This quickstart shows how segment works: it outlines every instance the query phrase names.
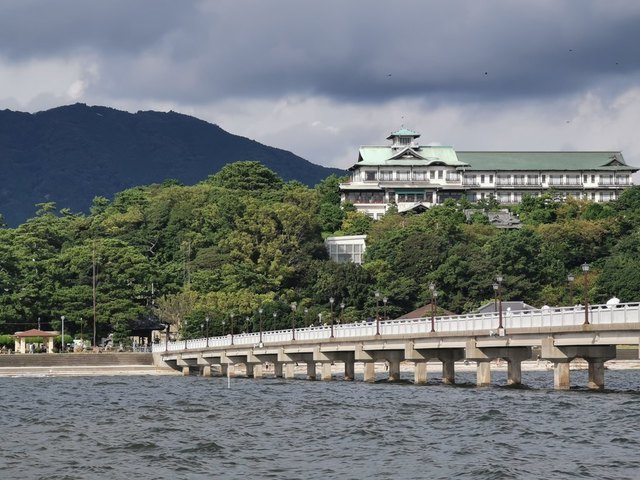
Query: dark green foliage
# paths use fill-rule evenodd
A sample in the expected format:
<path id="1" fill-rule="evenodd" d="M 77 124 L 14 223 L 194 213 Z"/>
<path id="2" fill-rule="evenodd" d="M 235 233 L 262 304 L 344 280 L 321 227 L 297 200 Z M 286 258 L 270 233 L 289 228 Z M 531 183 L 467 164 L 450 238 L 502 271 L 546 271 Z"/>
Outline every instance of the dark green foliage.
<path id="1" fill-rule="evenodd" d="M 193 117 L 172 112 L 141 111 L 134 114 L 105 107 L 75 104 L 33 114 L 0 110 L 0 154 L 5 172 L 11 172 L 11 178 L 4 183 L 0 203 L 0 209 L 9 225 L 16 226 L 34 214 L 33 205 L 54 200 L 59 207 L 86 213 L 93 198 L 98 196 L 111 198 L 115 193 L 136 185 L 147 185 L 173 179 L 164 185 L 195 184 L 230 163 L 246 159 L 258 162 L 274 171 L 286 181 L 296 179 L 307 185 L 314 185 L 331 173 L 341 174 L 340 170 L 313 164 L 287 151 L 267 146 L 246 138 L 228 133 L 217 126 Z M 105 205 L 95 202 L 91 213 L 96 213 Z"/>
<path id="2" fill-rule="evenodd" d="M 260 307 L 264 329 L 289 328 L 293 320 L 300 326 L 331 318 L 331 296 L 335 321 L 356 321 L 384 314 L 383 298 L 387 298 L 386 313 L 393 318 L 431 302 L 430 282 L 437 286 L 439 307 L 458 313 L 471 311 L 494 297 L 492 285 L 498 272 L 503 275 L 502 298 L 522 300 L 535 306 L 569 304 L 581 301 L 578 286 L 583 280 L 580 265 L 585 261 L 593 265 L 588 278 L 591 301 L 601 302 L 614 295 L 625 301 L 639 301 L 640 283 L 640 200 L 633 188 L 614 204 L 602 205 L 571 199 L 561 204 L 551 197 L 527 198 L 517 209 L 525 225 L 520 230 L 499 230 L 478 217 L 467 223 L 462 210 L 468 203 L 448 201 L 421 214 L 399 214 L 393 208 L 378 222 L 338 201 L 339 177 L 329 177 L 312 190 L 296 181 L 283 182 L 276 173 L 255 162 L 239 162 L 193 187 L 170 181 L 121 191 L 112 202 L 96 196 L 89 216 L 57 211 L 54 203 L 42 203 L 36 215 L 15 229 L 0 228 L 0 332 L 9 333 L 36 327 L 40 317 L 43 329 L 60 329 L 60 315 L 65 315 L 65 331 L 74 336 L 92 333 L 94 265 L 96 274 L 96 325 L 99 339 L 112 332 L 116 346 L 128 343 L 130 321 L 154 314 L 181 339 L 202 336 L 207 316 L 210 335 L 228 334 L 233 314 L 236 332 L 258 330 Z M 338 264 L 328 260 L 322 237 L 335 232 L 368 235 L 364 265 Z M 567 273 L 576 275 L 575 285 L 567 284 Z M 290 304 L 297 302 L 295 315 Z"/>

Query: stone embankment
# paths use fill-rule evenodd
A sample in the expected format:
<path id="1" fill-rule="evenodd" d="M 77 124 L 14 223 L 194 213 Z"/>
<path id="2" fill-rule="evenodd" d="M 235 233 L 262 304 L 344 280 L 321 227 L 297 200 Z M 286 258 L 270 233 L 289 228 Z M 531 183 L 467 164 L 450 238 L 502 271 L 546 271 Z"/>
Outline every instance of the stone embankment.
<path id="1" fill-rule="evenodd" d="M 64 354 L 24 354 L 0 355 L 0 376 L 45 376 L 54 375 L 58 376 L 67 375 L 149 375 L 176 374 L 174 370 L 155 366 L 152 353 L 66 353 Z"/>

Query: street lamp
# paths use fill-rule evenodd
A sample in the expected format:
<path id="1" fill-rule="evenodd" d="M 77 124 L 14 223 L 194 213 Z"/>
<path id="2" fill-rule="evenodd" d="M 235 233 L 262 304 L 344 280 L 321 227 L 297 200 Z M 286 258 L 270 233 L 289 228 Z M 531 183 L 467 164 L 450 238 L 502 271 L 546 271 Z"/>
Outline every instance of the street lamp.
<path id="1" fill-rule="evenodd" d="M 205 318 L 206 332 L 206 347 L 209 347 L 209 325 L 210 319 L 207 315 Z"/>
<path id="2" fill-rule="evenodd" d="M 380 295 L 379 291 L 375 291 L 374 295 L 376 299 L 376 335 L 380 335 L 380 327 L 379 320 L 380 322 L 379 311 L 379 299 Z"/>
<path id="3" fill-rule="evenodd" d="M 335 301 L 334 297 L 330 297 L 329 301 L 330 303 L 331 312 L 330 325 L 330 338 L 334 338 L 334 323 L 333 306 Z"/>
<path id="4" fill-rule="evenodd" d="M 384 296 L 386 297 L 383 297 L 384 321 L 388 320 L 387 311 L 387 307 L 388 297 Z"/>
<path id="5" fill-rule="evenodd" d="M 493 288 L 495 292 L 496 296 L 494 299 L 494 305 L 498 304 L 497 307 L 499 318 L 499 324 L 498 328 L 499 330 L 503 329 L 502 309 L 501 296 L 501 287 L 503 279 L 503 276 L 499 274 L 496 277 L 496 283 L 493 284 Z"/>
<path id="6" fill-rule="evenodd" d="M 292 317 L 292 341 L 295 341 L 295 334 L 296 318 L 297 302 L 293 302 L 291 303 Z"/>
<path id="7" fill-rule="evenodd" d="M 234 343 L 234 315 L 232 312 L 230 315 L 230 325 L 231 345 L 235 344 Z"/>
<path id="8" fill-rule="evenodd" d="M 306 306 L 304 309 L 304 325 L 305 327 L 308 326 L 308 314 L 309 310 Z"/>
<path id="9" fill-rule="evenodd" d="M 262 319 L 263 309 L 261 308 L 260 307 L 258 311 L 259 313 L 259 344 L 262 345 L 262 336 L 263 326 Z"/>
<path id="10" fill-rule="evenodd" d="M 435 322 L 436 304 L 438 292 L 437 292 L 435 283 L 431 282 L 429 285 L 429 287 L 431 294 L 431 332 L 435 332 Z"/>
<path id="11" fill-rule="evenodd" d="M 585 312 L 585 316 L 584 325 L 588 325 L 589 323 L 588 311 L 589 309 L 588 286 L 588 273 L 590 268 L 589 264 L 585 262 L 581 267 L 584 273 L 584 296 Z"/>
<path id="12" fill-rule="evenodd" d="M 573 289 L 575 278 L 576 277 L 572 274 L 568 274 L 567 276 L 567 280 L 569 284 L 569 290 L 570 300 L 569 298 L 570 303 L 573 303 Z"/>
<path id="13" fill-rule="evenodd" d="M 340 307 L 341 311 L 340 312 L 340 316 L 339 321 L 338 323 L 342 324 L 343 322 L 343 314 L 345 306 L 344 302 L 341 302 Z"/>
<path id="14" fill-rule="evenodd" d="M 65 317 L 63 314 L 61 317 L 62 326 L 61 324 L 61 353 L 64 353 L 65 348 L 64 333 L 64 325 Z"/>

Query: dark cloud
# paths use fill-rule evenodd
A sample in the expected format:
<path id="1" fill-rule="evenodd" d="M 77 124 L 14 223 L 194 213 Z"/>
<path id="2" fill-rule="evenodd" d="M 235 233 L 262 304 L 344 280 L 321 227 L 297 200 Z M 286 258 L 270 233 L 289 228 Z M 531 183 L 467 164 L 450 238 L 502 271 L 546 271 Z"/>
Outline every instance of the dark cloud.
<path id="1" fill-rule="evenodd" d="M 267 98 L 293 94 L 369 103 L 404 97 L 420 97 L 440 101 L 497 101 L 510 98 L 554 96 L 600 87 L 620 88 L 639 81 L 640 59 L 634 48 L 640 44 L 640 8 L 636 2 L 585 0 L 518 2 L 504 0 L 430 1 L 349 1 L 329 0 L 321 2 L 237 0 L 199 2 L 166 0 L 90 2 L 79 0 L 40 1 L 14 0 L 0 4 L 0 54 L 13 61 L 34 58 L 66 57 L 82 51 L 99 62 L 100 79 L 88 88 L 93 95 L 142 98 L 189 103 L 210 102 L 226 98 Z"/>

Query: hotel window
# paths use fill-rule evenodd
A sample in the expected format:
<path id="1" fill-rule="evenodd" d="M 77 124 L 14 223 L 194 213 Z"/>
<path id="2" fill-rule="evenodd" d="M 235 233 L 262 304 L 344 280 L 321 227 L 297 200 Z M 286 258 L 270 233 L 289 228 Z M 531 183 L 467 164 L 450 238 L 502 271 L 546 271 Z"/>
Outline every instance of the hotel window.
<path id="1" fill-rule="evenodd" d="M 486 175 L 482 174 L 480 176 L 480 181 L 481 183 L 485 183 L 485 176 Z"/>
<path id="2" fill-rule="evenodd" d="M 489 183 L 492 184 L 494 180 L 493 175 L 489 175 Z"/>
<path id="3" fill-rule="evenodd" d="M 430 179 L 435 179 L 435 171 L 433 170 L 432 169 L 429 173 Z"/>
<path id="4" fill-rule="evenodd" d="M 427 181 L 426 172 L 422 171 L 416 171 L 412 174 L 414 175 L 414 180 L 417 181 Z"/>
<path id="5" fill-rule="evenodd" d="M 525 175 L 514 175 L 513 177 L 513 181 L 514 185 L 524 185 L 525 183 Z"/>
<path id="6" fill-rule="evenodd" d="M 498 192 L 497 201 L 500 203 L 510 203 L 511 199 L 511 196 L 509 192 Z"/>
<path id="7" fill-rule="evenodd" d="M 442 170 L 438 170 L 438 179 L 442 179 L 443 177 L 443 172 Z"/>
<path id="8" fill-rule="evenodd" d="M 409 137 L 399 137 L 399 144 L 402 145 L 410 145 L 411 141 L 411 138 Z"/>
<path id="9" fill-rule="evenodd" d="M 538 175 L 528 175 L 527 178 L 527 185 L 539 185 L 539 179 Z"/>
<path id="10" fill-rule="evenodd" d="M 460 174 L 457 172 L 446 172 L 446 181 L 451 182 L 459 182 L 460 180 Z"/>
<path id="11" fill-rule="evenodd" d="M 573 175 L 566 175 L 566 181 L 567 185 L 580 185 L 580 175 L 575 175 L 571 174 Z"/>
<path id="12" fill-rule="evenodd" d="M 381 171 L 380 174 L 380 180 L 383 181 L 392 181 L 393 179 L 393 172 L 391 171 Z"/>
<path id="13" fill-rule="evenodd" d="M 546 175 L 543 174 L 541 177 L 542 179 L 542 183 L 545 183 L 546 181 Z"/>
<path id="14" fill-rule="evenodd" d="M 549 185 L 562 185 L 563 183 L 563 176 L 561 175 L 549 175 Z"/>
<path id="15" fill-rule="evenodd" d="M 408 203 L 406 202 L 413 203 L 422 202 L 424 199 L 424 193 L 398 193 L 397 197 L 398 199 L 398 203 Z"/>
<path id="16" fill-rule="evenodd" d="M 591 183 L 594 183 L 594 185 L 596 181 L 596 177 L 593 173 L 591 176 Z"/>
<path id="17" fill-rule="evenodd" d="M 616 177 L 616 184 L 621 185 L 629 185 L 629 176 L 627 175 L 620 175 Z"/>
<path id="18" fill-rule="evenodd" d="M 613 183 L 613 176 L 611 175 L 600 175 L 600 179 L 599 184 L 602 185 L 612 185 Z"/>
<path id="19" fill-rule="evenodd" d="M 509 175 L 497 175 L 496 179 L 496 183 L 498 186 L 511 185 L 511 176 Z"/>
<path id="20" fill-rule="evenodd" d="M 518 203 L 522 201 L 522 193 L 520 192 L 514 192 L 513 195 L 513 201 L 514 203 Z"/>
<path id="21" fill-rule="evenodd" d="M 365 171 L 365 181 L 375 181 L 376 179 L 376 171 Z"/>
<path id="22" fill-rule="evenodd" d="M 588 179 L 588 175 L 583 175 L 583 182 L 586 183 L 587 183 Z"/>
<path id="23" fill-rule="evenodd" d="M 398 171 L 396 172 L 397 178 L 397 180 L 402 181 L 409 181 L 410 179 L 410 172 L 408 171 Z"/>

